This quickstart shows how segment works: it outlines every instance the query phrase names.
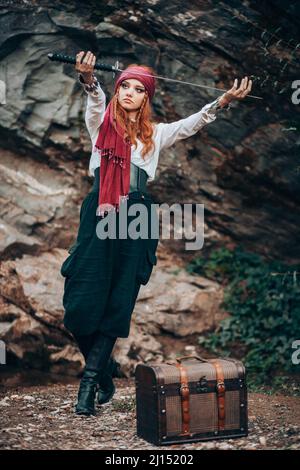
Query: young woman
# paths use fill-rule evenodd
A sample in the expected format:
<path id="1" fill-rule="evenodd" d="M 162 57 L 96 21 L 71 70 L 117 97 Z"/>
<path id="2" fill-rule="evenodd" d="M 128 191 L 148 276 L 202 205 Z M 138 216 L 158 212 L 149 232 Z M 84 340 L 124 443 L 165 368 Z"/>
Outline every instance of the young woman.
<path id="1" fill-rule="evenodd" d="M 155 123 L 152 118 L 151 102 L 155 93 L 156 80 L 154 70 L 147 66 L 132 64 L 117 78 L 112 99 L 106 109 L 106 97 L 94 73 L 95 55 L 89 52 L 80 51 L 76 57 L 76 70 L 79 74 L 78 78 L 88 96 L 85 120 L 93 147 L 89 165 L 89 173 L 94 176 L 94 185 L 81 204 L 80 221 L 76 242 L 69 250 L 70 254 L 62 264 L 61 273 L 65 278 L 63 302 L 65 310 L 64 325 L 74 336 L 85 359 L 85 366 L 80 383 L 75 411 L 79 414 L 88 415 L 95 413 L 95 397 L 100 405 L 109 401 L 116 390 L 112 378 L 116 364 L 111 354 L 118 337 L 129 337 L 131 317 L 141 284 L 145 284 L 149 281 L 156 258 L 158 239 L 153 237 L 151 227 L 158 226 L 158 220 L 151 209 L 153 201 L 147 190 L 147 181 L 154 181 L 160 150 L 169 147 L 177 141 L 193 135 L 205 125 L 215 120 L 217 111 L 228 108 L 231 100 L 244 98 L 251 89 L 252 82 L 245 77 L 238 88 L 236 79 L 231 89 L 196 113 L 173 123 Z M 131 205 L 138 203 L 146 209 L 147 217 L 141 224 L 148 227 L 146 238 L 119 237 L 120 211 L 126 202 L 126 229 L 134 218 L 129 212 Z M 111 213 L 115 214 L 116 237 L 100 237 L 96 227 Z"/>

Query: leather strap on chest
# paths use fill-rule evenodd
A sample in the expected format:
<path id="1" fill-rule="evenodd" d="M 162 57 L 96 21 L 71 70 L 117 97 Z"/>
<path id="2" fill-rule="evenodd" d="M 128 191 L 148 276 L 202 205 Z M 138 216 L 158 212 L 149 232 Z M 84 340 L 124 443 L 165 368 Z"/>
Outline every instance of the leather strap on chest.
<path id="1" fill-rule="evenodd" d="M 190 396 L 190 392 L 188 382 L 188 376 L 186 368 L 181 364 L 177 362 L 176 366 L 179 370 L 180 374 L 180 392 L 181 398 L 182 420 L 182 433 L 179 435 L 186 435 L 190 434 L 190 402 L 189 398 Z"/>
<path id="2" fill-rule="evenodd" d="M 218 360 L 211 359 L 210 361 L 215 368 L 216 372 L 216 382 L 217 380 L 216 389 L 217 397 L 218 417 L 218 430 L 224 430 L 225 428 L 225 389 L 224 374 L 222 366 Z"/>
<path id="3" fill-rule="evenodd" d="M 179 369 L 180 375 L 180 394 L 181 398 L 182 420 L 182 431 L 181 435 L 185 435 L 192 434 L 190 431 L 190 391 L 188 381 L 188 374 L 186 368 L 180 363 L 175 363 L 176 367 Z M 218 420 L 218 430 L 221 431 L 225 429 L 225 389 L 224 374 L 223 369 L 221 364 L 218 360 L 210 359 L 209 361 L 214 367 L 216 371 L 216 390 L 217 398 Z"/>

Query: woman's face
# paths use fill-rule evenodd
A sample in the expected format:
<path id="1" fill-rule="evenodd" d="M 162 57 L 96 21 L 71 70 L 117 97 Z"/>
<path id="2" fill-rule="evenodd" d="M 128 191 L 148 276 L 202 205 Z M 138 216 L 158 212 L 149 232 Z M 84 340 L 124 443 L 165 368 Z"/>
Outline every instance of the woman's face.
<path id="1" fill-rule="evenodd" d="M 144 86 L 139 80 L 133 79 L 127 79 L 122 81 L 119 88 L 118 101 L 121 106 L 128 111 L 134 111 L 139 109 L 142 103 L 145 96 L 146 91 Z"/>

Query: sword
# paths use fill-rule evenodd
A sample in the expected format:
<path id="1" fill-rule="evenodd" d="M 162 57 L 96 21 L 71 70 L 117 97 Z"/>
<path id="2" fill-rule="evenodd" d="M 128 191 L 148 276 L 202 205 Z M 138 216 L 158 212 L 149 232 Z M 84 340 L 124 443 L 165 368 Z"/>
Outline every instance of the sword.
<path id="1" fill-rule="evenodd" d="M 134 74 L 154 77 L 155 78 L 192 86 L 206 88 L 224 92 L 228 91 L 228 90 L 200 84 L 197 84 L 185 81 L 170 78 L 157 75 L 152 75 L 149 73 L 131 72 Z M 58 53 L 49 53 L 48 56 L 49 60 L 54 61 L 72 64 L 76 65 L 76 57 L 62 54 Z M 94 69 L 105 71 L 112 71 L 114 79 L 116 72 L 122 72 L 126 69 L 119 68 L 119 63 L 117 60 L 114 65 L 96 62 L 94 66 Z M 249 94 L 245 96 L 257 99 L 264 99 L 261 97 Z"/>

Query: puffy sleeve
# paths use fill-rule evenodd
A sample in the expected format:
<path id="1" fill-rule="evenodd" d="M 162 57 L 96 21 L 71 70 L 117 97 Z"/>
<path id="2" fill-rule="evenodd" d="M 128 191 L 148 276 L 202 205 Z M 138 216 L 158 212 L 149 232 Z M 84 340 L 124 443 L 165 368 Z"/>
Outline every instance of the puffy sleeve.
<path id="1" fill-rule="evenodd" d="M 200 111 L 180 120 L 169 123 L 159 123 L 161 135 L 160 144 L 160 150 L 169 147 L 179 140 L 188 138 L 193 135 L 205 125 L 214 121 L 217 117 L 217 113 L 230 110 L 231 104 L 221 107 L 219 103 L 220 97 L 219 97 L 212 102 L 205 105 Z"/>
<path id="2" fill-rule="evenodd" d="M 99 128 L 104 118 L 106 107 L 106 96 L 100 85 L 99 81 L 95 75 L 93 75 L 93 82 L 89 85 L 85 83 L 81 74 L 78 75 L 78 81 L 82 84 L 84 90 L 87 94 L 87 102 L 85 116 L 85 122 L 90 136 L 92 141 L 93 147 L 99 132 Z"/>

